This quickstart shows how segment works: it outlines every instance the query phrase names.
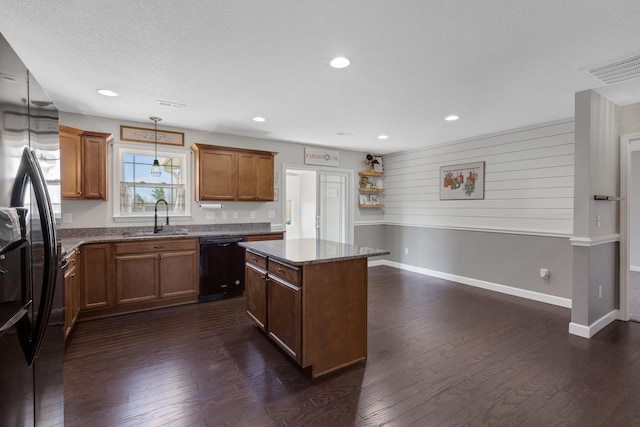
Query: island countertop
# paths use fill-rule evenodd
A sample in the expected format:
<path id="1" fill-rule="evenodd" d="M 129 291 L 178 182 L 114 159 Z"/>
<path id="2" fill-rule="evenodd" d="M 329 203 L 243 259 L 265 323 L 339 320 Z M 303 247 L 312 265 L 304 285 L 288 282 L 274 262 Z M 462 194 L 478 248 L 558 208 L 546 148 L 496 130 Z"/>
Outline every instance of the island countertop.
<path id="1" fill-rule="evenodd" d="M 373 256 L 386 255 L 390 253 L 389 251 L 375 248 L 331 241 L 318 239 L 309 238 L 307 239 L 290 239 L 254 242 L 238 242 L 239 245 L 256 253 L 280 260 L 286 263 L 297 266 L 371 257 Z"/>

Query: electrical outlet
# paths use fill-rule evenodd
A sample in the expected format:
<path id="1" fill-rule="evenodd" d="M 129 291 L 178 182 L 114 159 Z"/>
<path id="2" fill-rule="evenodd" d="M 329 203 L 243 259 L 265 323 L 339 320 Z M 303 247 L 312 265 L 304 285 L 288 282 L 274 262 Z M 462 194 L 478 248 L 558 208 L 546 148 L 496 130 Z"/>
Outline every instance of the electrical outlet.
<path id="1" fill-rule="evenodd" d="M 232 213 L 232 217 L 233 219 L 237 219 L 238 217 L 238 213 L 237 211 L 233 211 Z"/>
<path id="2" fill-rule="evenodd" d="M 227 219 L 227 212 L 223 211 L 222 213 L 221 211 L 221 219 Z"/>
<path id="3" fill-rule="evenodd" d="M 407 255 L 409 254 L 409 250 L 408 248 L 404 248 L 404 252 L 406 256 Z"/>
<path id="4" fill-rule="evenodd" d="M 72 222 L 72 214 L 70 213 L 64 213 L 63 216 L 63 223 L 66 224 L 71 224 Z"/>
<path id="5" fill-rule="evenodd" d="M 601 217 L 602 216 L 598 215 L 596 217 L 596 226 L 598 229 L 601 225 Z"/>
<path id="6" fill-rule="evenodd" d="M 206 214 L 206 219 L 208 219 L 215 220 L 216 218 L 215 212 L 207 211 Z"/>
<path id="7" fill-rule="evenodd" d="M 549 270 L 545 268 L 541 268 L 539 272 L 540 277 L 545 280 L 548 280 L 550 275 L 549 272 Z"/>
<path id="8" fill-rule="evenodd" d="M 603 288 L 603 287 L 601 284 L 599 287 L 599 298 L 602 298 Z"/>
<path id="9" fill-rule="evenodd" d="M 272 219 L 275 218 L 275 211 L 273 210 L 269 210 L 268 213 L 268 218 Z"/>
<path id="10" fill-rule="evenodd" d="M 256 213 L 255 211 L 251 211 L 250 213 L 250 217 L 251 219 L 255 219 L 256 217 Z"/>

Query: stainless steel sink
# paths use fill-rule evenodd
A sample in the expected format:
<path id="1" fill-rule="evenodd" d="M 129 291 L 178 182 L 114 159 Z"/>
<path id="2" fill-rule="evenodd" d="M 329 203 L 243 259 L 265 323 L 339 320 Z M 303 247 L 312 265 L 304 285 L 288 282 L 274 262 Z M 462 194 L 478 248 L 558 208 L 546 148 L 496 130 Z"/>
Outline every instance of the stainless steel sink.
<path id="1" fill-rule="evenodd" d="M 171 229 L 159 231 L 155 234 L 152 230 L 148 231 L 129 232 L 123 233 L 123 237 L 156 237 L 171 236 L 188 235 L 189 233 L 187 229 Z"/>

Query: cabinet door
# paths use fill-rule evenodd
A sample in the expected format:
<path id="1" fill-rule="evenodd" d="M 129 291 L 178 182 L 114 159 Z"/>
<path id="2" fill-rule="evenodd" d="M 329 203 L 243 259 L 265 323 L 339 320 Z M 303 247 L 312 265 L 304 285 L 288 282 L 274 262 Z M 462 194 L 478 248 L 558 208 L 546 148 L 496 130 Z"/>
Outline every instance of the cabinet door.
<path id="1" fill-rule="evenodd" d="M 68 133 L 61 131 L 59 135 L 61 163 L 61 195 L 62 199 L 82 199 L 82 161 L 81 136 L 77 134 Z"/>
<path id="2" fill-rule="evenodd" d="M 235 200 L 237 195 L 237 153 L 230 151 L 214 150 L 202 149 L 199 153 L 197 177 L 196 194 L 197 199 L 202 201 L 211 200 Z"/>
<path id="3" fill-rule="evenodd" d="M 87 310 L 105 308 L 109 308 L 114 306 L 114 293 L 112 288 L 111 271 L 111 244 L 89 244 L 82 246 L 81 253 L 81 267 L 82 271 L 81 284 L 81 309 Z"/>
<path id="4" fill-rule="evenodd" d="M 266 331 L 267 319 L 267 292 L 266 271 L 246 263 L 245 273 L 245 291 L 246 311 L 249 316 L 261 329 Z"/>
<path id="5" fill-rule="evenodd" d="M 238 164 L 238 200 L 249 201 L 272 201 L 274 197 L 274 159 L 272 155 L 267 155 L 247 153 L 240 153 Z"/>
<path id="6" fill-rule="evenodd" d="M 158 260 L 159 256 L 156 252 L 137 255 L 120 255 L 116 256 L 116 280 L 117 304 L 123 304 L 153 300 L 158 297 Z"/>
<path id="7" fill-rule="evenodd" d="M 76 274 L 76 270 L 75 265 L 71 267 L 68 267 L 64 274 L 64 300 L 65 304 L 64 319 L 64 339 L 66 340 L 70 334 L 73 327 L 75 306 L 76 300 L 75 294 L 76 290 L 74 286 L 74 281 Z"/>
<path id="8" fill-rule="evenodd" d="M 83 194 L 85 199 L 98 199 L 107 200 L 107 144 L 105 138 L 93 137 L 82 137 L 83 153 Z"/>
<path id="9" fill-rule="evenodd" d="M 197 292 L 197 281 L 196 281 L 198 265 L 196 251 L 185 251 L 181 252 L 170 252 L 160 254 L 160 298 L 167 298 L 180 296 L 195 295 Z"/>
<path id="10" fill-rule="evenodd" d="M 263 201 L 274 201 L 274 156 L 258 155 L 256 161 L 257 176 L 256 185 L 256 200 Z"/>
<path id="11" fill-rule="evenodd" d="M 268 290 L 268 333 L 280 346 L 285 351 L 298 362 L 300 362 L 301 338 L 301 313 L 300 309 L 301 301 L 301 295 L 300 288 L 270 275 Z"/>

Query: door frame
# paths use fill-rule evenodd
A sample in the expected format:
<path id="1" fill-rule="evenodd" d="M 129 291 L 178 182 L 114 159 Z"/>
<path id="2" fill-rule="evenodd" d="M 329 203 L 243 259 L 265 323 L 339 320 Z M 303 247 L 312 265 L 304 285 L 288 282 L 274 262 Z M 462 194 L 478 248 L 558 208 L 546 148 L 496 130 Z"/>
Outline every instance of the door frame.
<path id="1" fill-rule="evenodd" d="M 629 225 L 630 217 L 630 203 L 629 203 L 631 179 L 631 153 L 634 151 L 640 151 L 640 133 L 620 135 L 620 256 L 620 295 L 619 320 L 629 321 L 629 306 L 628 289 L 630 265 L 630 229 Z"/>
<path id="2" fill-rule="evenodd" d="M 302 170 L 320 172 L 337 172 L 347 174 L 347 181 L 346 185 L 347 191 L 346 197 L 347 201 L 346 205 L 347 213 L 347 243 L 353 244 L 355 235 L 354 224 L 354 180 L 355 174 L 354 170 L 302 164 L 282 164 L 281 174 L 282 178 L 282 196 L 280 201 L 281 207 L 281 212 L 283 212 L 283 225 L 286 229 L 284 218 L 284 214 L 286 207 L 286 197 L 287 193 L 286 182 L 287 170 Z M 316 187 L 318 181 L 316 176 Z"/>

